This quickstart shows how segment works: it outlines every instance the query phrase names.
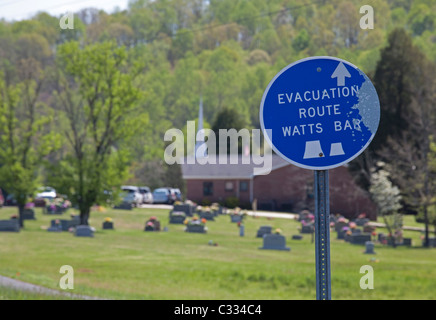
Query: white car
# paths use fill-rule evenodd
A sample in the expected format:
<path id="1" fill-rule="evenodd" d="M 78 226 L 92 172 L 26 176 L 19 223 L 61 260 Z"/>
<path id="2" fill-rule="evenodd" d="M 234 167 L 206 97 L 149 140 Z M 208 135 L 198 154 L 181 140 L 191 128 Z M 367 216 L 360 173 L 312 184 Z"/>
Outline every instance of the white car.
<path id="1" fill-rule="evenodd" d="M 129 197 L 127 198 L 130 198 L 134 207 L 139 207 L 143 202 L 143 197 L 139 190 L 140 189 L 136 186 L 122 186 L 121 188 L 124 192 L 128 193 Z M 133 196 L 133 200 L 132 198 Z"/>
<path id="2" fill-rule="evenodd" d="M 143 197 L 143 203 L 146 204 L 152 204 L 153 202 L 153 196 L 152 192 L 150 188 L 146 186 L 141 186 L 143 187 L 139 187 L 139 190 Z"/>
<path id="3" fill-rule="evenodd" d="M 56 191 L 54 188 L 50 187 L 42 187 L 38 189 L 39 193 L 36 194 L 36 198 L 52 198 L 52 199 L 56 198 Z"/>

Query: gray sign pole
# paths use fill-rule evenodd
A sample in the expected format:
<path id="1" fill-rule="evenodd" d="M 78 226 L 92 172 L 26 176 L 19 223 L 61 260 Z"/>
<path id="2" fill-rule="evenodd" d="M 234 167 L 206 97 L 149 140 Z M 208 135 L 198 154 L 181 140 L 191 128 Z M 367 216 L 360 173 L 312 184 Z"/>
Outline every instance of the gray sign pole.
<path id="1" fill-rule="evenodd" d="M 315 245 L 316 267 L 316 296 L 317 300 L 331 300 L 331 289 L 330 266 L 330 221 L 329 217 L 330 213 L 329 204 L 329 177 L 328 170 L 314 170 L 315 202 Z"/>

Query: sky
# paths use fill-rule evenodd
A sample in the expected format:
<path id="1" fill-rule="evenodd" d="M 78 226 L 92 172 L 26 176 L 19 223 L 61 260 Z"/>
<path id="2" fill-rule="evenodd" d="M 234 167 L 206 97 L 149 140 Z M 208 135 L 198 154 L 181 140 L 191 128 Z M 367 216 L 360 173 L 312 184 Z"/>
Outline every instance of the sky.
<path id="1" fill-rule="evenodd" d="M 109 13 L 113 12 L 115 7 L 119 7 L 122 10 L 127 8 L 128 0 L 49 0 L 0 0 L 0 18 L 9 21 L 28 19 L 40 11 L 44 11 L 54 16 L 59 16 L 68 12 L 78 12 L 80 9 L 92 7 L 103 10 Z"/>

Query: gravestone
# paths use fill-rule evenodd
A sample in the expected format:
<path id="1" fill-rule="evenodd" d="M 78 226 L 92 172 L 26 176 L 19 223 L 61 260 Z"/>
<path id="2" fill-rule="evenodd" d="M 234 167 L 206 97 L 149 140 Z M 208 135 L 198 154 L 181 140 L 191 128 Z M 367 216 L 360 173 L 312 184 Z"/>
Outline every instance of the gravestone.
<path id="1" fill-rule="evenodd" d="M 106 230 L 112 230 L 114 229 L 113 222 L 109 221 L 104 221 L 102 225 L 102 228 Z"/>
<path id="2" fill-rule="evenodd" d="M 35 213 L 33 209 L 24 209 L 22 215 L 23 220 L 36 220 L 35 215 Z"/>
<path id="3" fill-rule="evenodd" d="M 374 243 L 371 241 L 366 241 L 365 244 L 365 252 L 363 253 L 368 254 L 375 254 L 374 249 Z"/>
<path id="4" fill-rule="evenodd" d="M 154 225 L 147 225 L 147 223 L 144 229 L 144 231 L 156 231 Z"/>
<path id="5" fill-rule="evenodd" d="M 76 217 L 70 220 L 62 219 L 55 219 L 51 220 L 51 227 L 54 227 L 56 224 L 56 220 L 58 220 L 61 226 L 62 231 L 69 231 L 70 228 L 78 226 L 80 223 L 80 217 Z"/>
<path id="6" fill-rule="evenodd" d="M 206 230 L 204 225 L 196 224 L 188 224 L 185 230 L 186 232 L 201 233 L 206 233 Z"/>
<path id="7" fill-rule="evenodd" d="M 271 234 L 272 230 L 272 227 L 270 226 L 260 226 L 260 228 L 258 229 L 256 237 L 260 237 L 261 238 L 266 234 Z"/>
<path id="8" fill-rule="evenodd" d="M 160 221 L 159 221 L 155 219 L 151 219 L 151 220 L 146 221 L 146 225 L 145 226 L 144 231 L 159 231 L 161 230 Z"/>
<path id="9" fill-rule="evenodd" d="M 242 238 L 245 234 L 245 226 L 241 224 L 239 227 L 239 233 Z"/>
<path id="10" fill-rule="evenodd" d="M 76 225 L 80 225 L 80 216 L 78 215 L 71 215 L 70 225 L 73 227 L 78 226 Z"/>
<path id="11" fill-rule="evenodd" d="M 376 227 L 374 226 L 372 226 L 368 224 L 367 224 L 363 226 L 363 232 L 366 233 L 371 233 L 375 231 L 376 229 Z"/>
<path id="12" fill-rule="evenodd" d="M 184 212 L 180 211 L 174 211 L 170 212 L 170 218 L 169 223 L 172 224 L 183 224 L 186 218 L 186 214 Z"/>
<path id="13" fill-rule="evenodd" d="M 19 223 L 18 219 L 11 219 L 7 220 L 0 220 L 0 231 L 3 232 L 19 232 L 20 230 Z"/>
<path id="14" fill-rule="evenodd" d="M 311 213 L 307 210 L 303 210 L 303 211 L 299 213 L 298 218 L 298 220 L 299 222 L 303 221 L 310 222 L 312 214 L 311 216 Z"/>
<path id="15" fill-rule="evenodd" d="M 404 238 L 400 241 L 395 242 L 395 245 L 398 246 L 411 246 L 412 244 L 412 239 L 410 238 Z M 388 238 L 387 243 L 389 245 L 393 245 L 393 243 L 392 238 Z"/>
<path id="16" fill-rule="evenodd" d="M 378 241 L 382 243 L 386 241 L 387 241 L 387 237 L 386 234 L 382 233 L 379 233 L 377 237 Z"/>
<path id="17" fill-rule="evenodd" d="M 302 225 L 301 228 L 301 233 L 304 234 L 312 234 L 314 231 L 314 226 L 313 224 L 309 224 L 307 225 Z"/>
<path id="18" fill-rule="evenodd" d="M 132 204 L 127 202 L 123 202 L 119 204 L 118 204 L 113 207 L 114 209 L 125 210 L 132 210 Z"/>
<path id="19" fill-rule="evenodd" d="M 370 220 L 367 218 L 358 218 L 353 221 L 355 222 L 357 226 L 363 226 L 369 222 Z"/>
<path id="20" fill-rule="evenodd" d="M 59 220 L 59 223 L 56 223 L 56 220 L 51 220 L 51 225 L 47 230 L 47 231 L 52 232 L 60 232 L 64 231 L 62 230 L 62 226 Z"/>
<path id="21" fill-rule="evenodd" d="M 293 235 L 292 238 L 294 240 L 300 240 L 304 237 L 301 235 Z"/>
<path id="22" fill-rule="evenodd" d="M 58 219 L 60 226 L 62 231 L 68 231 L 71 226 L 71 222 L 70 220 L 62 219 Z M 57 226 L 56 225 L 56 219 L 52 219 L 54 220 L 51 220 L 51 227 Z"/>
<path id="23" fill-rule="evenodd" d="M 80 237 L 94 237 L 94 233 L 91 227 L 87 225 L 77 225 L 75 229 L 74 235 Z"/>
<path id="24" fill-rule="evenodd" d="M 412 239 L 410 238 L 403 238 L 403 240 L 402 245 L 410 247 L 411 245 L 412 247 Z"/>
<path id="25" fill-rule="evenodd" d="M 263 237 L 263 247 L 258 248 L 260 249 L 273 250 L 279 250 L 290 251 L 290 247 L 286 247 L 286 240 L 284 236 L 279 234 L 265 234 Z"/>
<path id="26" fill-rule="evenodd" d="M 429 237 L 429 247 L 436 247 L 436 237 Z M 425 244 L 424 240 L 425 242 L 425 238 L 422 243 L 423 246 Z"/>
<path id="27" fill-rule="evenodd" d="M 362 232 L 362 230 L 357 228 L 352 228 L 354 229 L 351 229 L 352 234 L 361 234 Z"/>
<path id="28" fill-rule="evenodd" d="M 362 233 L 360 234 L 354 234 L 350 235 L 350 243 L 354 244 L 363 245 L 368 241 L 371 241 L 371 236 L 370 234 L 366 234 Z"/>
<path id="29" fill-rule="evenodd" d="M 339 221 L 335 223 L 335 227 L 334 227 L 336 232 L 338 232 L 342 231 L 343 227 L 349 226 L 347 225 L 349 224 L 343 221 Z"/>
<path id="30" fill-rule="evenodd" d="M 234 214 L 233 214 L 229 217 L 231 217 L 231 222 L 234 223 L 241 222 L 243 218 L 243 216 L 242 215 Z"/>
<path id="31" fill-rule="evenodd" d="M 214 221 L 214 213 L 212 212 L 205 211 L 201 211 L 199 214 L 200 218 L 203 218 L 209 221 Z"/>
<path id="32" fill-rule="evenodd" d="M 348 229 L 343 229 L 345 230 L 341 230 L 337 232 L 337 239 L 344 240 L 345 238 L 346 232 L 347 234 Z"/>
<path id="33" fill-rule="evenodd" d="M 193 212 L 194 214 L 195 207 L 189 204 L 177 204 L 173 206 L 173 211 L 180 211 L 184 212 L 187 216 L 193 216 Z"/>

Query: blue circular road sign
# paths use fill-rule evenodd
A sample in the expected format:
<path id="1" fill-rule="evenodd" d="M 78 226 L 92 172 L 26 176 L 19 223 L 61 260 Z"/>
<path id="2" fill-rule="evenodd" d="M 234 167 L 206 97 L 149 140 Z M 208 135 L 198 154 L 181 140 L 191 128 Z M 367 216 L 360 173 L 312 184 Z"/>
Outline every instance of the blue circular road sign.
<path id="1" fill-rule="evenodd" d="M 378 95 L 373 85 L 367 76 L 353 64 L 339 58 L 324 56 L 306 58 L 295 62 L 282 69 L 269 84 L 264 93 L 260 107 L 260 123 L 265 137 L 275 152 L 288 161 L 301 168 L 316 170 L 327 170 L 346 164 L 363 152 L 372 140 L 378 128 L 380 117 L 380 107 Z"/>

